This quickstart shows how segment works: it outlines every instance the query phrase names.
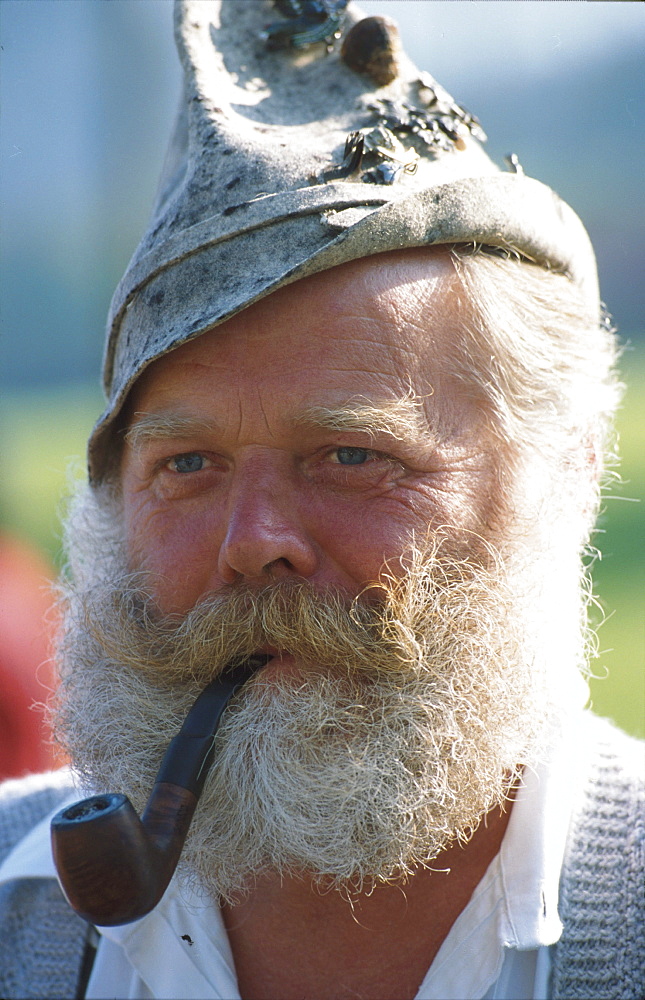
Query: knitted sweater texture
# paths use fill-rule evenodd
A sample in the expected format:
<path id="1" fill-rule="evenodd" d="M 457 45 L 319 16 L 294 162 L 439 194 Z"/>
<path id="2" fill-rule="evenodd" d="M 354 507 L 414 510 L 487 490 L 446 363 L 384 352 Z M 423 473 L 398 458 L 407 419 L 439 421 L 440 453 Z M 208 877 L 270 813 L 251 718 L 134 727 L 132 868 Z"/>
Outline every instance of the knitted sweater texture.
<path id="1" fill-rule="evenodd" d="M 579 789 L 560 884 L 559 911 L 564 927 L 562 938 L 555 948 L 552 981 L 553 997 L 569 1000 L 645 998 L 645 781 L 645 745 L 590 717 L 597 736 L 586 780 Z"/>
<path id="2" fill-rule="evenodd" d="M 625 736 L 605 722 L 589 717 L 593 743 L 585 775 L 571 775 L 576 800 L 560 887 L 560 913 L 565 930 L 554 950 L 550 996 L 556 1000 L 639 1000 L 645 997 L 645 894 L 643 890 L 643 856 L 645 844 L 645 821 L 643 769 L 643 745 Z M 0 887 L 0 996 L 9 1000 L 40 1000 L 75 997 L 82 958 L 87 925 L 71 911 L 54 880 L 31 879 L 10 882 Z M 5 783 L 0 790 L 0 863 L 28 831 L 71 792 L 68 777 L 62 772 Z"/>

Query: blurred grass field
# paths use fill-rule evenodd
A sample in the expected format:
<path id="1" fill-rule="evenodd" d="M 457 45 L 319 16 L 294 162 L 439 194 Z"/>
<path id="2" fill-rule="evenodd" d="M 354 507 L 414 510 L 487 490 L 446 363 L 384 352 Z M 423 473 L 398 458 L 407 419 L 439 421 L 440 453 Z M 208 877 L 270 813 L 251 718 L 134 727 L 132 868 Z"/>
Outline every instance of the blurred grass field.
<path id="1" fill-rule="evenodd" d="M 622 458 L 620 482 L 612 485 L 604 504 L 595 543 L 601 553 L 592 570 L 600 608 L 593 613 L 594 622 L 601 623 L 598 634 L 600 656 L 592 663 L 591 700 L 594 711 L 613 720 L 633 735 L 645 736 L 645 542 L 642 501 L 645 496 L 645 348 L 627 351 L 623 366 L 628 389 L 618 425 Z M 98 391 L 87 387 L 66 388 L 61 390 L 4 393 L 0 403 L 2 464 L 5 472 L 0 488 L 0 522 L 3 528 L 37 544 L 57 566 L 61 558 L 59 512 L 70 467 L 83 474 L 85 441 L 103 402 Z"/>

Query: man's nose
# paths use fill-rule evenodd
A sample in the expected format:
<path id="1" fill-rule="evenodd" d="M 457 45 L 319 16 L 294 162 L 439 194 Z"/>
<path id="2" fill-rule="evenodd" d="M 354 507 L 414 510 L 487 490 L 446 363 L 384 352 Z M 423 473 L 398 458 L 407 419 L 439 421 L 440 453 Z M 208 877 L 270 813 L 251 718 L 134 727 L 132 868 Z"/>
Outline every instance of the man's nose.
<path id="1" fill-rule="evenodd" d="M 224 539 L 219 550 L 218 573 L 225 584 L 239 582 L 240 577 L 249 580 L 262 580 L 293 575 L 309 578 L 315 573 L 318 565 L 317 547 L 309 535 L 300 515 L 298 489 L 290 470 L 283 468 L 268 468 L 266 462 L 249 461 L 235 473 L 227 505 L 227 520 Z"/>

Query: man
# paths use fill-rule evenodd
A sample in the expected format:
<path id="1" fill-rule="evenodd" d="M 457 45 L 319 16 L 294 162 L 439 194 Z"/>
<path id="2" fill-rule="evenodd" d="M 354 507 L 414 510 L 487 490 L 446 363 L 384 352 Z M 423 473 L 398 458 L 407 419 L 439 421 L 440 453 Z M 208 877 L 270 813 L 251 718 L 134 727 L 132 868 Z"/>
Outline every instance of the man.
<path id="1" fill-rule="evenodd" d="M 345 4 L 221 4 L 189 1 L 177 7 L 177 40 L 186 76 L 185 97 L 151 225 L 113 299 L 105 370 L 109 404 L 90 441 L 90 487 L 78 495 L 68 518 L 69 583 L 59 658 L 58 734 L 87 790 L 125 792 L 141 812 L 165 750 L 198 693 L 232 664 L 246 662 L 254 672 L 227 708 L 216 737 L 215 758 L 175 876 L 159 905 L 139 921 L 90 933 L 61 897 L 47 843 L 51 815 L 76 797 L 65 773 L 8 787 L 2 821 L 3 995 L 119 997 L 636 997 L 642 995 L 643 946 L 638 934 L 638 746 L 583 713 L 585 644 L 581 556 L 596 514 L 608 429 L 617 401 L 612 333 L 600 319 L 592 250 L 579 220 L 552 192 L 520 173 L 501 174 L 483 153 L 479 123 L 403 57 L 392 25 L 345 10 Z"/>

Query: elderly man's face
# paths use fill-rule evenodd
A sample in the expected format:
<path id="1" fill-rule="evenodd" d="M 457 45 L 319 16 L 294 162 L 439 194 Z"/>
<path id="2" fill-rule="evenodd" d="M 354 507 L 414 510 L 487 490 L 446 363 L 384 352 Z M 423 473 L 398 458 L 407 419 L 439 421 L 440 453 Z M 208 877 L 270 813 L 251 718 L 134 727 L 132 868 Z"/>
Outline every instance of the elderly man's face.
<path id="1" fill-rule="evenodd" d="M 70 586 L 58 732 L 89 785 L 123 790 L 142 809 L 166 748 L 198 690 L 229 663 L 259 653 L 276 658 L 256 673 L 221 721 L 219 748 L 183 853 L 183 865 L 215 895 L 231 901 L 260 872 L 309 873 L 325 887 L 368 887 L 427 865 L 450 842 L 468 837 L 486 812 L 506 797 L 509 777 L 535 758 L 563 694 L 559 603 L 551 559 L 542 557 L 542 537 L 532 533 L 530 493 L 520 454 L 509 464 L 478 391 L 455 374 L 468 355 L 457 315 L 456 282 L 447 255 L 419 250 L 354 263 L 292 285 L 152 365 L 132 394 L 122 467 L 122 510 L 112 491 L 85 493 L 68 531 L 80 581 Z M 362 595 L 381 576 L 381 592 Z"/>
<path id="2" fill-rule="evenodd" d="M 395 574 L 411 541 L 425 538 L 429 527 L 486 534 L 494 507 L 496 478 L 493 446 L 479 402 L 467 385 L 450 375 L 452 348 L 459 336 L 452 295 L 453 270 L 447 255 L 409 250 L 352 263 L 286 287 L 217 328 L 154 363 L 137 384 L 130 403 L 130 427 L 121 467 L 130 568 L 147 570 L 151 588 L 163 612 L 186 612 L 205 594 L 242 582 L 253 586 L 288 577 L 306 578 L 317 588 L 336 587 L 352 597 L 378 578 L 386 560 Z"/>

